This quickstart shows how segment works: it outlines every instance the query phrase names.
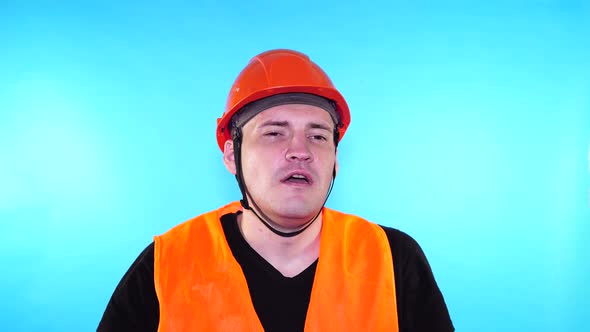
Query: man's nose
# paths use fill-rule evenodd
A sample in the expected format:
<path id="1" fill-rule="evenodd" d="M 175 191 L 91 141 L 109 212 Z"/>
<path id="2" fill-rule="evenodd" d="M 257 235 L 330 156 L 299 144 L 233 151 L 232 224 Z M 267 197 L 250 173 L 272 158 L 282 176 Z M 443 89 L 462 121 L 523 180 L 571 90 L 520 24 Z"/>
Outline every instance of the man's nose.
<path id="1" fill-rule="evenodd" d="M 308 146 L 308 142 L 307 142 L 305 137 L 298 137 L 294 136 L 290 141 L 286 155 L 286 159 L 292 161 L 312 161 L 312 154 Z"/>

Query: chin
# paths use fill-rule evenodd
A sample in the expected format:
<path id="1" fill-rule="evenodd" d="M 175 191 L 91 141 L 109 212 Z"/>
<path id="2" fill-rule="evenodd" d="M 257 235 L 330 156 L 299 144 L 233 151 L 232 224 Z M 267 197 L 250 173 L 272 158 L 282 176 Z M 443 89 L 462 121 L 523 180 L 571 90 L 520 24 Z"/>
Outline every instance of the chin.
<path id="1" fill-rule="evenodd" d="M 313 218 L 319 211 L 322 205 L 297 202 L 294 200 L 290 200 L 290 201 L 280 204 L 275 205 L 275 214 L 283 218 L 290 219 L 303 219 L 307 220 Z"/>

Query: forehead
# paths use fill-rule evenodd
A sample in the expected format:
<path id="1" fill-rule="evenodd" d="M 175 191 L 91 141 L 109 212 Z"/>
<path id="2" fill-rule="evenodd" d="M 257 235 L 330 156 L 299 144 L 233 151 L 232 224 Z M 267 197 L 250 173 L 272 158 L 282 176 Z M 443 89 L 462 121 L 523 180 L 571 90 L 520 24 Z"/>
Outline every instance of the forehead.
<path id="1" fill-rule="evenodd" d="M 286 104 L 272 107 L 259 113 L 255 116 L 246 125 L 250 124 L 257 125 L 261 124 L 267 121 L 278 121 L 296 124 L 305 124 L 320 123 L 330 127 L 334 127 L 334 123 L 330 114 L 325 110 L 317 106 L 301 104 Z"/>

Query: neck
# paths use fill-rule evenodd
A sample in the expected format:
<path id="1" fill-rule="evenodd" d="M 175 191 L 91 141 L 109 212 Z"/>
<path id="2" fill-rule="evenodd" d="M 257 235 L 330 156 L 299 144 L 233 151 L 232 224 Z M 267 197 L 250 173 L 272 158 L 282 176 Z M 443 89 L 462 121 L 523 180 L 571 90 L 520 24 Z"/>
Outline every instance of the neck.
<path id="1" fill-rule="evenodd" d="M 315 261 L 319 256 L 320 233 L 322 222 L 322 215 L 320 214 L 313 224 L 300 234 L 292 237 L 283 237 L 276 234 L 269 230 L 250 210 L 245 210 L 238 216 L 238 224 L 243 236 L 250 246 L 268 262 L 286 277 L 292 277 L 300 273 Z"/>

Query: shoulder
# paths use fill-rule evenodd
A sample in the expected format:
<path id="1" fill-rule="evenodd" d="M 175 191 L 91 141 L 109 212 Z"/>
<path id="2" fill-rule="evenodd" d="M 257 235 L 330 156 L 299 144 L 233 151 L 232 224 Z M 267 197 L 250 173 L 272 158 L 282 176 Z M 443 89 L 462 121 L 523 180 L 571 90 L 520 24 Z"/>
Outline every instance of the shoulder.
<path id="1" fill-rule="evenodd" d="M 97 331 L 157 331 L 159 312 L 158 300 L 155 292 L 154 283 L 154 244 L 150 243 L 136 259 L 120 281 L 111 297 L 98 326 Z"/>
<path id="2" fill-rule="evenodd" d="M 348 224 L 361 225 L 368 225 L 379 233 L 384 234 L 387 240 L 393 261 L 394 273 L 396 279 L 396 283 L 405 288 L 407 286 L 432 288 L 436 288 L 436 284 L 431 267 L 425 254 L 418 242 L 410 235 L 398 229 L 375 223 L 354 215 L 328 209 L 327 210 L 332 216 L 343 220 L 352 221 Z M 355 230 L 353 233 L 360 233 Z"/>
<path id="3" fill-rule="evenodd" d="M 394 228 L 381 225 L 365 219 L 356 215 L 343 212 L 327 208 L 325 208 L 325 212 L 333 219 L 339 219 L 339 222 L 345 220 L 357 225 L 369 225 L 375 229 L 384 232 L 390 245 L 392 252 L 408 254 L 419 254 L 423 255 L 422 251 L 416 240 L 406 233 L 400 230 Z"/>
<path id="4" fill-rule="evenodd" d="M 429 276 L 432 275 L 431 267 L 423 250 L 417 241 L 413 237 L 402 231 L 394 228 L 381 225 L 379 225 L 384 231 L 388 239 L 394 263 L 396 274 L 411 275 L 425 275 Z"/>
<path id="5" fill-rule="evenodd" d="M 123 283 L 126 283 L 128 279 L 133 279 L 139 276 L 149 275 L 153 275 L 154 250 L 154 243 L 152 242 L 140 253 L 127 272 L 123 278 Z"/>
<path id="6" fill-rule="evenodd" d="M 408 234 L 398 229 L 386 226 L 380 225 L 378 226 L 383 229 L 388 239 L 393 252 L 406 254 L 411 255 L 424 255 L 424 254 L 420 246 L 416 240 Z"/>
<path id="7" fill-rule="evenodd" d="M 209 227 L 213 224 L 217 225 L 221 219 L 221 217 L 227 214 L 235 213 L 241 210 L 241 206 L 239 202 L 232 202 L 226 205 L 199 215 L 178 224 L 162 234 L 155 236 L 156 242 L 162 238 L 175 238 L 197 231 L 197 232 L 203 228 Z"/>
<path id="8" fill-rule="evenodd" d="M 394 271 L 396 287 L 396 293 L 400 318 L 400 330 L 415 331 L 453 331 L 454 329 L 444 298 L 438 286 L 430 265 L 422 249 L 416 240 L 409 235 L 395 228 L 380 226 L 385 232 L 390 244 L 394 265 Z"/>

